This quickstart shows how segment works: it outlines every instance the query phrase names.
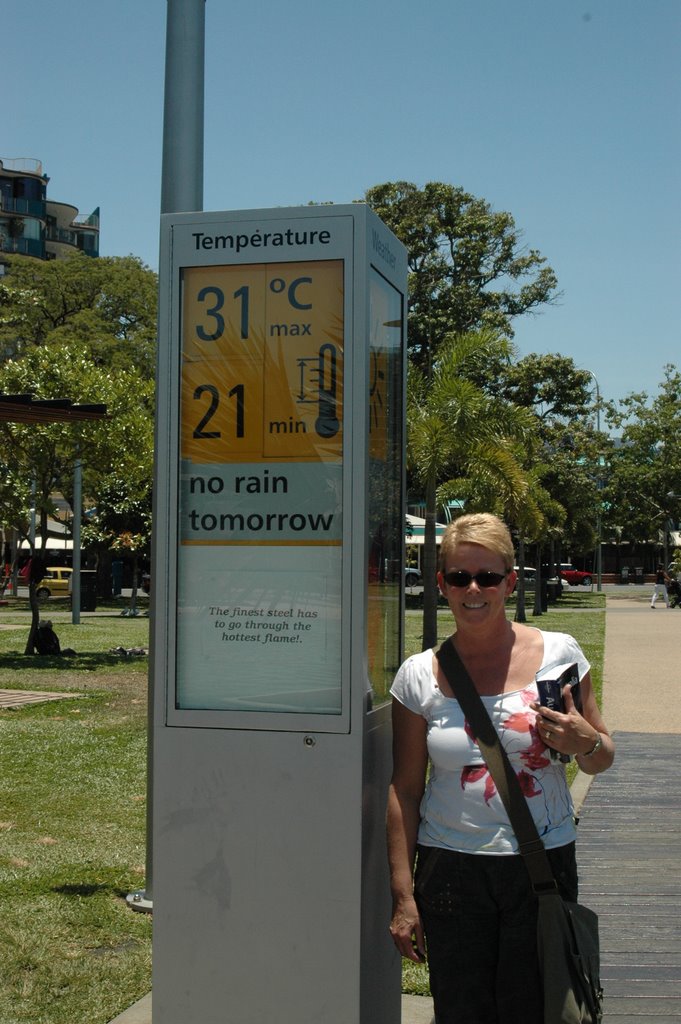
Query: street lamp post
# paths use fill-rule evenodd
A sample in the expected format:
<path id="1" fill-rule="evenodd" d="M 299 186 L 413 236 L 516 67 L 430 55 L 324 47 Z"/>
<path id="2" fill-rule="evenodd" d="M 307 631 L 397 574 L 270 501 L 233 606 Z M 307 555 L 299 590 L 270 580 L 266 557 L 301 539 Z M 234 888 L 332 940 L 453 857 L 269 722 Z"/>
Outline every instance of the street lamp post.
<path id="1" fill-rule="evenodd" d="M 665 564 L 667 563 L 667 546 L 668 524 L 669 519 L 668 512 L 657 503 L 646 495 L 640 495 L 646 502 L 657 510 L 657 515 L 651 518 L 653 523 L 660 519 L 662 520 L 662 540 L 663 554 L 662 558 Z M 659 564 L 659 557 L 656 551 L 656 564 Z"/>
<path id="2" fill-rule="evenodd" d="M 602 480 L 600 475 L 601 465 L 601 456 L 599 455 L 597 486 L 599 493 L 598 499 L 597 524 L 596 566 L 597 584 L 597 591 L 602 593 L 602 532 L 601 499 L 600 492 L 602 488 Z M 587 371 L 594 381 L 596 393 L 596 425 L 599 436 L 601 429 L 600 418 L 600 408 L 601 398 L 599 386 L 596 376 L 592 371 L 588 370 Z"/>
<path id="3" fill-rule="evenodd" d="M 672 528 L 673 526 L 673 522 L 669 516 L 665 521 L 664 546 L 664 568 L 667 569 L 669 559 L 668 554 L 668 547 L 667 540 L 669 532 L 669 523 L 672 522 Z M 668 500 L 681 499 L 681 494 L 678 494 L 673 491 L 668 491 L 666 494 L 666 499 Z"/>
<path id="4" fill-rule="evenodd" d="M 163 138 L 161 185 L 161 213 L 203 210 L 205 34 L 205 0 L 167 0 Z M 127 895 L 127 903 L 134 911 L 153 912 L 153 812 L 154 728 L 153 724 L 154 632 L 153 626 L 154 602 L 152 594 L 151 613 L 149 679 L 149 709 L 147 755 L 147 812 L 145 889 Z M 153 587 L 159 586 L 159 575 L 152 568 Z M 154 478 L 159 479 L 159 470 L 156 464 Z M 154 493 L 156 506 L 158 490 L 155 486 Z M 154 557 L 152 539 L 152 567 Z"/>

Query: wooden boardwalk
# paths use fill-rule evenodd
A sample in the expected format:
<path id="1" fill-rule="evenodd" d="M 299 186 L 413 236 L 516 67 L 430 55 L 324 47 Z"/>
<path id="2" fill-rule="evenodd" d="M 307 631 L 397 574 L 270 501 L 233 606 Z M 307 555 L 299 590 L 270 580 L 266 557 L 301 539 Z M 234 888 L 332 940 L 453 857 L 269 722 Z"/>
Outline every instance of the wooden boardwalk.
<path id="1" fill-rule="evenodd" d="M 605 992 L 605 1020 L 611 1024 L 681 1024 L 681 735 L 615 732 L 617 758 L 611 770 L 594 778 L 581 811 L 577 850 L 580 879 L 580 901 L 599 913 L 601 946 L 601 975 Z"/>
<path id="2" fill-rule="evenodd" d="M 0 689 L 0 709 L 25 707 L 26 705 L 65 699 L 81 698 L 84 694 L 73 692 L 24 691 L 15 689 Z"/>

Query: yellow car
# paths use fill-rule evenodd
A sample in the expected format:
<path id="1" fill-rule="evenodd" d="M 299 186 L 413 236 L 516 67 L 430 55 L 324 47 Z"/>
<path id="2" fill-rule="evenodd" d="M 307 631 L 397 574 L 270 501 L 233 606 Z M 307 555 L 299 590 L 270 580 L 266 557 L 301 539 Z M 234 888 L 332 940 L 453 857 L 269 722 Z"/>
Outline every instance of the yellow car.
<path id="1" fill-rule="evenodd" d="M 48 567 L 45 577 L 41 581 L 37 589 L 36 594 L 38 598 L 44 599 L 54 595 L 67 595 L 70 591 L 71 583 L 72 567 Z"/>

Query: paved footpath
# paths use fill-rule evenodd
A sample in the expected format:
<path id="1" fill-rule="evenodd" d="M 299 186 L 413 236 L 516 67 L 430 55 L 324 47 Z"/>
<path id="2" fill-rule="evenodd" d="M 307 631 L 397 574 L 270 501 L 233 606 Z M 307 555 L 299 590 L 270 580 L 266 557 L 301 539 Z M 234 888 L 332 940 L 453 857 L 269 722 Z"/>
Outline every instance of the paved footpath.
<path id="1" fill-rule="evenodd" d="M 616 762 L 608 772 L 592 780 L 580 774 L 573 789 L 580 814 L 578 849 L 581 899 L 599 913 L 606 1024 L 681 1024 L 681 609 L 649 608 L 650 594 L 607 597 L 603 716 L 616 741 Z M 432 1000 L 423 997 L 403 996 L 401 1024 L 432 1024 Z M 151 1024 L 151 994 L 116 1018 L 111 1024 Z M 550 612 L 544 628 L 551 629 Z"/>
<path id="2" fill-rule="evenodd" d="M 651 612 L 649 594 L 643 599 L 607 598 L 603 713 L 616 744 L 616 759 L 612 769 L 593 780 L 581 810 L 578 844 L 581 899 L 600 914 L 602 977 L 605 993 L 605 1021 L 611 1024 L 681 1024 L 681 702 L 681 609 L 669 609 L 660 604 Z"/>

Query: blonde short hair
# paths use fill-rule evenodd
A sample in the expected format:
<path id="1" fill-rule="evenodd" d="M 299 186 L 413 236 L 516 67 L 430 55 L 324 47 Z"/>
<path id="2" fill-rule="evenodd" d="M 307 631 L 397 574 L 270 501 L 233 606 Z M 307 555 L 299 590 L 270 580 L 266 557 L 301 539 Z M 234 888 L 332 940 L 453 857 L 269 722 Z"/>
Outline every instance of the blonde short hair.
<path id="1" fill-rule="evenodd" d="M 440 546 L 440 571 L 445 570 L 448 557 L 457 546 L 464 543 L 477 544 L 501 556 L 507 570 L 512 569 L 515 561 L 514 548 L 509 529 L 501 519 L 491 513 L 474 513 L 464 515 L 450 523 L 445 529 Z"/>

